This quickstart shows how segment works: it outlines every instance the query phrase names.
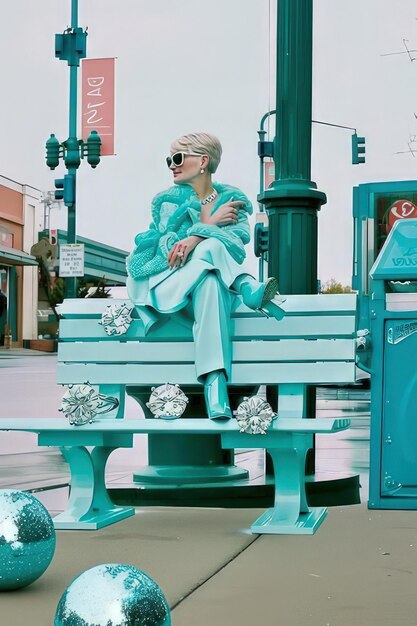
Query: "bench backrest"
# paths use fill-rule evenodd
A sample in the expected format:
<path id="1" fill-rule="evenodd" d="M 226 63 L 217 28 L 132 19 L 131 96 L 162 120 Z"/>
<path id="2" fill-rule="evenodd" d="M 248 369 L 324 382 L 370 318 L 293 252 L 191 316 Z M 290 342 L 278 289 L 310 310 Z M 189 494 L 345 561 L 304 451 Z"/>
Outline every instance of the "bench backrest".
<path id="1" fill-rule="evenodd" d="M 232 315 L 233 341 L 233 360 L 231 384 L 332 383 L 346 383 L 355 381 L 356 294 L 322 295 L 288 296 L 284 306 L 287 314 L 283 320 L 268 319 L 240 305 Z M 133 320 L 127 332 L 120 336 L 108 336 L 99 322 L 105 306 L 125 301 L 104 299 L 78 299 L 65 301 L 58 310 L 63 317 L 60 323 L 58 355 L 58 383 L 65 384 L 89 382 L 94 385 L 144 385 L 161 384 L 168 381 L 184 385 L 196 384 L 192 330 L 190 324 L 174 322 L 170 319 L 145 336 L 142 322 L 138 319 Z"/>

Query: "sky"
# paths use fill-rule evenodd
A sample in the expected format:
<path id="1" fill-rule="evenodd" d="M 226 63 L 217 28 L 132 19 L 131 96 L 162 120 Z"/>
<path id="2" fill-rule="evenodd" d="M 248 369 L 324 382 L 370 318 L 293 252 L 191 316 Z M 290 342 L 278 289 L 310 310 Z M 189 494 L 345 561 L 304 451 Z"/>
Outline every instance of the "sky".
<path id="1" fill-rule="evenodd" d="M 240 187 L 255 204 L 259 186 L 259 160 L 257 156 L 257 132 L 262 114 L 275 107 L 275 66 L 276 0 L 118 0 L 79 0 L 79 25 L 88 28 L 87 52 L 89 58 L 116 57 L 116 156 L 104 158 L 94 171 L 84 162 L 79 169 L 77 195 L 77 234 L 130 251 L 135 234 L 148 228 L 150 201 L 154 194 L 171 185 L 171 177 L 164 160 L 172 140 L 187 132 L 210 131 L 222 140 L 224 155 L 215 180 Z M 410 137 L 417 134 L 417 66 L 407 54 L 388 54 L 405 51 L 404 38 L 409 49 L 417 49 L 417 4 L 412 0 L 314 0 L 313 119 L 356 128 L 366 139 L 366 164 L 352 166 L 350 131 L 313 124 L 312 178 L 328 200 L 319 213 L 319 278 L 324 282 L 333 278 L 350 285 L 352 258 L 352 188 L 359 183 L 417 179 L 417 154 L 395 154 L 407 150 Z M 52 131 L 62 141 L 68 137 L 68 66 L 54 57 L 54 35 L 70 25 L 70 0 L 16 0 L 2 5 L 0 126 L 1 130 L 0 175 L 45 191 L 53 189 L 53 179 L 66 173 L 63 166 L 52 172 L 45 165 L 44 144 Z M 66 228 L 66 209 L 51 211 L 51 228 Z M 258 265 L 249 248 L 247 268 L 255 272 Z"/>

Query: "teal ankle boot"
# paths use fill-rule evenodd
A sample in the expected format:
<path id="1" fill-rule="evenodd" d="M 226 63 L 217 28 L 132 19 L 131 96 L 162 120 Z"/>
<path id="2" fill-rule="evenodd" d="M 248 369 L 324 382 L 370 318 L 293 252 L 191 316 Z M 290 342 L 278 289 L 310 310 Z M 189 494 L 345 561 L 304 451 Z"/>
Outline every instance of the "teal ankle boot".
<path id="1" fill-rule="evenodd" d="M 247 307 L 261 312 L 268 317 L 271 316 L 280 321 L 284 316 L 285 312 L 276 302 L 272 302 L 273 299 L 278 300 L 281 305 L 286 299 L 279 296 L 278 289 L 278 282 L 276 278 L 272 277 L 263 282 L 259 282 L 249 274 L 245 274 L 238 278 L 232 286 L 242 297 L 243 302 Z"/>
<path id="2" fill-rule="evenodd" d="M 232 418 L 232 411 L 230 409 L 225 372 L 218 370 L 208 373 L 204 382 L 204 393 L 207 412 L 209 419 L 228 419 Z"/>

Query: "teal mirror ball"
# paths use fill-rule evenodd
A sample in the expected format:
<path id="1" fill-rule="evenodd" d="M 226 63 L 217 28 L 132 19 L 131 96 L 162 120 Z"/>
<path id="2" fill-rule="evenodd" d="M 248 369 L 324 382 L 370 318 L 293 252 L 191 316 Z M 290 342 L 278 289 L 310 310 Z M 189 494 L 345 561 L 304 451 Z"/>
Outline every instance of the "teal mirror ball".
<path id="1" fill-rule="evenodd" d="M 54 626 L 171 626 L 170 610 L 164 595 L 159 587 L 152 578 L 142 571 L 132 566 L 124 564 L 101 564 L 85 571 L 72 581 L 63 594 L 58 604 L 54 622 Z"/>
<path id="2" fill-rule="evenodd" d="M 31 494 L 13 490 L 0 490 L 0 591 L 5 591 L 17 589 L 30 585 L 42 575 L 48 567 L 53 558 L 56 542 L 56 534 L 51 516 L 41 502 Z"/>

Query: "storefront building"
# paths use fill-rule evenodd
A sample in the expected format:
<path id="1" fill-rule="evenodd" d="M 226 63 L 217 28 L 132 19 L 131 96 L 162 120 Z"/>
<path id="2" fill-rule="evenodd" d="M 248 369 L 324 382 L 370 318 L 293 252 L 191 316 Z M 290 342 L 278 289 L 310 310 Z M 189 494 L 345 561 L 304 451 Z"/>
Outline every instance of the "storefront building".
<path id="1" fill-rule="evenodd" d="M 9 339 L 14 346 L 22 346 L 23 342 L 37 337 L 37 321 L 36 314 L 38 295 L 38 265 L 36 259 L 30 255 L 30 249 L 37 240 L 40 224 L 42 194 L 39 190 L 24 184 L 20 184 L 0 175 L 0 286 L 1 290 L 0 301 L 0 344 L 3 345 Z"/>

